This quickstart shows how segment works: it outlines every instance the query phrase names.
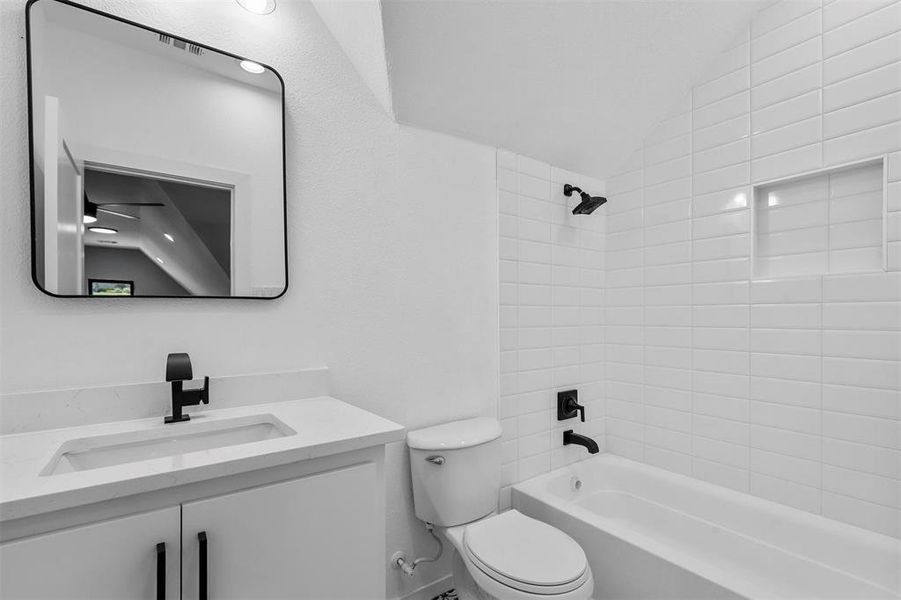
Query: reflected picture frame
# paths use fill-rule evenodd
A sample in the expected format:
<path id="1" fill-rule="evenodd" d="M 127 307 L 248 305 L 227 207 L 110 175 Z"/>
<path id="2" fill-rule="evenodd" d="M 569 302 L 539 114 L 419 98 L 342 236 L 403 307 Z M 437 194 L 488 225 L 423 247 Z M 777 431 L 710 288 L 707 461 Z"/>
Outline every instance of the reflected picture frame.
<path id="1" fill-rule="evenodd" d="M 96 279 L 88 278 L 88 296 L 118 297 L 127 296 L 134 296 L 134 281 L 128 280 Z"/>

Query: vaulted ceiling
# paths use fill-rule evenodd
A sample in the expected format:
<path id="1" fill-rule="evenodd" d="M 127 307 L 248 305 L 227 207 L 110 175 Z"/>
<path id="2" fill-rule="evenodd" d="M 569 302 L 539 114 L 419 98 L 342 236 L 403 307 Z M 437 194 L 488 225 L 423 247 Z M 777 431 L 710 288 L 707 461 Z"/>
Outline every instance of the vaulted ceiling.
<path id="1" fill-rule="evenodd" d="M 673 109 L 721 52 L 735 42 L 754 14 L 772 0 L 509 0 L 381 0 L 381 17 L 390 96 L 386 102 L 399 122 L 435 130 L 494 145 L 588 175 L 603 178 L 612 174 L 641 142 L 644 135 Z"/>

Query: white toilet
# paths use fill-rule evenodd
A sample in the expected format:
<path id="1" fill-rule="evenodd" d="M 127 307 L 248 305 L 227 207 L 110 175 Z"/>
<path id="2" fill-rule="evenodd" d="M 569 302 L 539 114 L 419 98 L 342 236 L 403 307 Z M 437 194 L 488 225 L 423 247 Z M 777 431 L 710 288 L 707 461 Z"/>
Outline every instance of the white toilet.
<path id="1" fill-rule="evenodd" d="M 418 518 L 435 526 L 454 547 L 453 574 L 455 588 L 461 600 L 485 599 L 520 600 L 552 597 L 556 600 L 588 600 L 592 595 L 594 583 L 584 551 L 571 537 L 556 528 L 512 510 L 497 515 L 498 494 L 500 487 L 500 424 L 493 418 L 473 418 L 409 432 L 407 438 L 410 454 L 415 510 Z"/>

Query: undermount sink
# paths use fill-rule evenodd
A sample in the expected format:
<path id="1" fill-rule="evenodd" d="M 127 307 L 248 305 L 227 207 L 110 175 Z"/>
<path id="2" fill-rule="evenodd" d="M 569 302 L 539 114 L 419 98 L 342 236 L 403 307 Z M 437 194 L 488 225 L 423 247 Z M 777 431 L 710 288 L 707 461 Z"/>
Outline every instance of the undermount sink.
<path id="1" fill-rule="evenodd" d="M 207 450 L 280 438 L 295 435 L 295 431 L 271 414 L 261 414 L 206 422 L 200 421 L 159 426 L 151 429 L 115 434 L 73 439 L 63 443 L 40 474 L 44 476 L 82 471 Z"/>

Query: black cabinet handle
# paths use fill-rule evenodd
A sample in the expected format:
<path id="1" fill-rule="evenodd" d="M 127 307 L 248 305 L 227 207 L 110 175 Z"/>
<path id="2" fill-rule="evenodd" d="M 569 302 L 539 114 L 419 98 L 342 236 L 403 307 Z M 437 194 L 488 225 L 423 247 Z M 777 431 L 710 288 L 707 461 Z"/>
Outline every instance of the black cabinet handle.
<path id="1" fill-rule="evenodd" d="M 207 535 L 205 531 L 201 531 L 198 535 L 199 547 L 199 600 L 208 600 L 207 571 Z"/>
<path id="2" fill-rule="evenodd" d="M 156 600 L 165 600 L 166 594 L 166 552 L 165 543 L 158 543 L 156 546 Z"/>

